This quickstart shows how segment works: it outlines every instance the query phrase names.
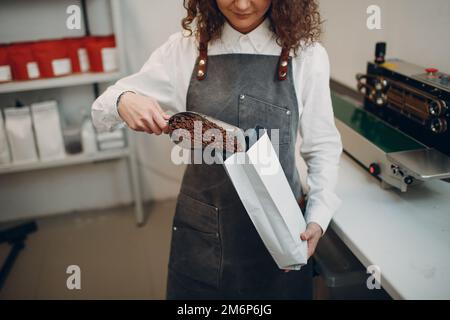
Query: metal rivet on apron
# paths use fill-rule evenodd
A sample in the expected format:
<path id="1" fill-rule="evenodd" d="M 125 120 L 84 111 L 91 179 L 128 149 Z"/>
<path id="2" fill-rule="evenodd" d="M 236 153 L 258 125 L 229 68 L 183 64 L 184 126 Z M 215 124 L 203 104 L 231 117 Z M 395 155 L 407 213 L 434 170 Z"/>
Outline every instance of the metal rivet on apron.
<path id="1" fill-rule="evenodd" d="M 290 115 L 291 113 L 290 109 L 289 111 L 288 109 L 286 112 L 287 115 Z"/>
<path id="2" fill-rule="evenodd" d="M 177 229 L 177 227 L 173 227 L 173 230 L 176 231 Z"/>
<path id="3" fill-rule="evenodd" d="M 205 65 L 205 61 L 206 60 L 202 59 L 199 61 L 199 65 L 201 66 Z"/>
<path id="4" fill-rule="evenodd" d="M 286 67 L 288 64 L 288 62 L 284 60 L 284 61 L 281 62 L 281 66 L 284 67 Z"/>
<path id="5" fill-rule="evenodd" d="M 245 99 L 245 95 L 241 94 L 239 98 L 241 99 L 239 100 L 244 100 Z"/>

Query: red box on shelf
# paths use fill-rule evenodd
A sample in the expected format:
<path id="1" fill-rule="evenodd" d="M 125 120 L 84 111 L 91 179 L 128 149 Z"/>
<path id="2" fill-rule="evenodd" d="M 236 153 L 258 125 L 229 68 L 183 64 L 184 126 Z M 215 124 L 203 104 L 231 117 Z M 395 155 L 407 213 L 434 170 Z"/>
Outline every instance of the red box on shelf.
<path id="1" fill-rule="evenodd" d="M 118 62 L 115 39 L 114 35 L 109 36 L 93 36 L 85 38 L 85 43 L 89 59 L 90 67 L 91 71 L 96 72 L 110 72 L 118 69 Z"/>
<path id="2" fill-rule="evenodd" d="M 8 57 L 7 49 L 7 45 L 1 45 L 0 43 L 0 83 L 3 82 L 7 82 L 12 80 L 12 76 L 11 69 Z"/>
<path id="3" fill-rule="evenodd" d="M 33 43 L 29 42 L 23 42 L 21 43 L 16 43 L 12 44 L 7 47 L 8 59 L 11 67 L 12 77 L 15 80 L 26 80 L 35 79 L 40 77 L 40 71 L 37 63 L 32 53 L 32 49 Z"/>
<path id="4" fill-rule="evenodd" d="M 47 78 L 68 75 L 72 73 L 72 67 L 65 41 L 61 39 L 59 40 L 48 40 L 35 42 L 33 45 L 33 55 L 38 63 L 41 74 L 42 77 Z"/>
<path id="5" fill-rule="evenodd" d="M 88 72 L 90 70 L 89 59 L 87 53 L 85 42 L 85 37 L 81 37 L 79 38 L 68 38 L 64 39 L 68 51 L 68 55 L 71 61 L 72 67 L 72 73 Z"/>

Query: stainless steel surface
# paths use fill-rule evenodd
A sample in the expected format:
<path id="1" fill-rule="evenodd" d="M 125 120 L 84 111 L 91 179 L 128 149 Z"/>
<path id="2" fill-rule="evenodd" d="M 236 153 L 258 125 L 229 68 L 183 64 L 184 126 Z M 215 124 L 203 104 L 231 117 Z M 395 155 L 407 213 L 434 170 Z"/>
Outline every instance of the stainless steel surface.
<path id="1" fill-rule="evenodd" d="M 419 149 L 421 150 L 402 151 L 387 154 L 387 158 L 392 162 L 409 171 L 422 180 L 433 179 L 444 179 L 450 177 L 450 158 L 444 154 L 434 149 Z"/>
<path id="2" fill-rule="evenodd" d="M 450 158 L 436 150 L 427 148 L 404 151 L 386 153 L 364 137 L 350 128 L 338 119 L 335 119 L 336 125 L 340 133 L 344 146 L 344 150 L 360 163 L 367 168 L 373 163 L 377 164 L 380 168 L 380 173 L 377 177 L 381 179 L 381 186 L 384 188 L 394 187 L 404 192 L 410 187 L 432 179 L 445 179 L 450 178 Z"/>
<path id="3" fill-rule="evenodd" d="M 390 70 L 403 75 L 407 77 L 412 77 L 413 75 L 420 74 L 424 72 L 424 68 L 420 66 L 398 59 L 389 59 L 381 66 L 383 67 Z"/>
<path id="4" fill-rule="evenodd" d="M 381 180 L 381 185 L 383 188 L 394 187 L 399 189 L 403 192 L 406 192 L 408 185 L 404 183 L 403 179 L 391 172 L 391 164 L 386 157 L 386 153 L 363 136 L 356 132 L 341 121 L 335 117 L 336 128 L 339 130 L 344 147 L 344 150 L 365 167 L 368 168 L 373 163 L 379 164 L 380 169 L 380 173 L 378 176 Z"/>
<path id="5" fill-rule="evenodd" d="M 445 78 L 449 79 L 450 75 L 441 72 L 437 72 L 435 77 L 429 77 L 427 73 L 423 73 L 415 75 L 414 74 L 411 78 L 428 84 L 432 86 L 434 86 L 440 89 L 445 91 L 450 92 L 450 80 L 445 81 Z"/>
<path id="6" fill-rule="evenodd" d="M 443 83 L 438 77 L 440 76 L 447 77 L 450 75 L 440 72 L 437 73 L 435 78 L 429 78 L 423 67 L 397 59 L 388 59 L 382 66 L 387 69 L 391 70 L 405 76 L 438 88 L 445 91 L 450 92 L 450 83 Z"/>

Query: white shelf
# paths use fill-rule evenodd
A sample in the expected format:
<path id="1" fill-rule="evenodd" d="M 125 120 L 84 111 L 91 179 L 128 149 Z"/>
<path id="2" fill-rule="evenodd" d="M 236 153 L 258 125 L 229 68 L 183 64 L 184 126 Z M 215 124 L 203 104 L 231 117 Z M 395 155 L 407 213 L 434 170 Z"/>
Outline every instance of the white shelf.
<path id="1" fill-rule="evenodd" d="M 27 91 L 43 89 L 57 88 L 64 87 L 88 84 L 98 83 L 111 81 L 115 81 L 121 77 L 121 73 L 117 71 L 118 72 L 98 73 L 89 73 L 72 75 L 60 77 L 45 79 L 41 79 L 22 81 L 16 81 L 0 84 L 0 93 L 7 93 Z"/>
<path id="2" fill-rule="evenodd" d="M 5 174 L 45 169 L 59 167 L 82 164 L 103 161 L 128 157 L 129 153 L 129 148 L 123 148 L 121 149 L 117 149 L 105 151 L 100 151 L 94 154 L 85 154 L 81 153 L 76 155 L 69 155 L 65 158 L 57 160 L 45 161 L 39 161 L 30 163 L 18 164 L 14 164 L 0 165 L 0 174 Z"/>

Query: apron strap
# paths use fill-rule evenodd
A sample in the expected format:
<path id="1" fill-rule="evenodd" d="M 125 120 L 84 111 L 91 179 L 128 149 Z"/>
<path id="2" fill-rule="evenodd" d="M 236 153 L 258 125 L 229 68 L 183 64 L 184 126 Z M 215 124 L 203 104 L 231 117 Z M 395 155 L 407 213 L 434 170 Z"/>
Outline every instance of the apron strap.
<path id="1" fill-rule="evenodd" d="M 289 49 L 283 46 L 279 61 L 278 70 L 278 77 L 279 81 L 283 81 L 287 79 L 288 68 L 289 54 Z"/>
<path id="2" fill-rule="evenodd" d="M 199 44 L 199 54 L 196 62 L 197 70 L 197 78 L 200 82 L 205 79 L 207 75 L 208 51 L 208 41 L 201 40 Z M 283 47 L 280 57 L 278 67 L 278 80 L 283 81 L 287 79 L 288 67 L 289 53 L 290 49 Z"/>
<path id="3" fill-rule="evenodd" d="M 201 81 L 205 79 L 207 74 L 208 52 L 208 40 L 207 40 L 205 35 L 201 34 L 200 38 L 199 49 L 199 55 L 196 62 L 197 68 L 197 78 L 200 82 Z"/>

